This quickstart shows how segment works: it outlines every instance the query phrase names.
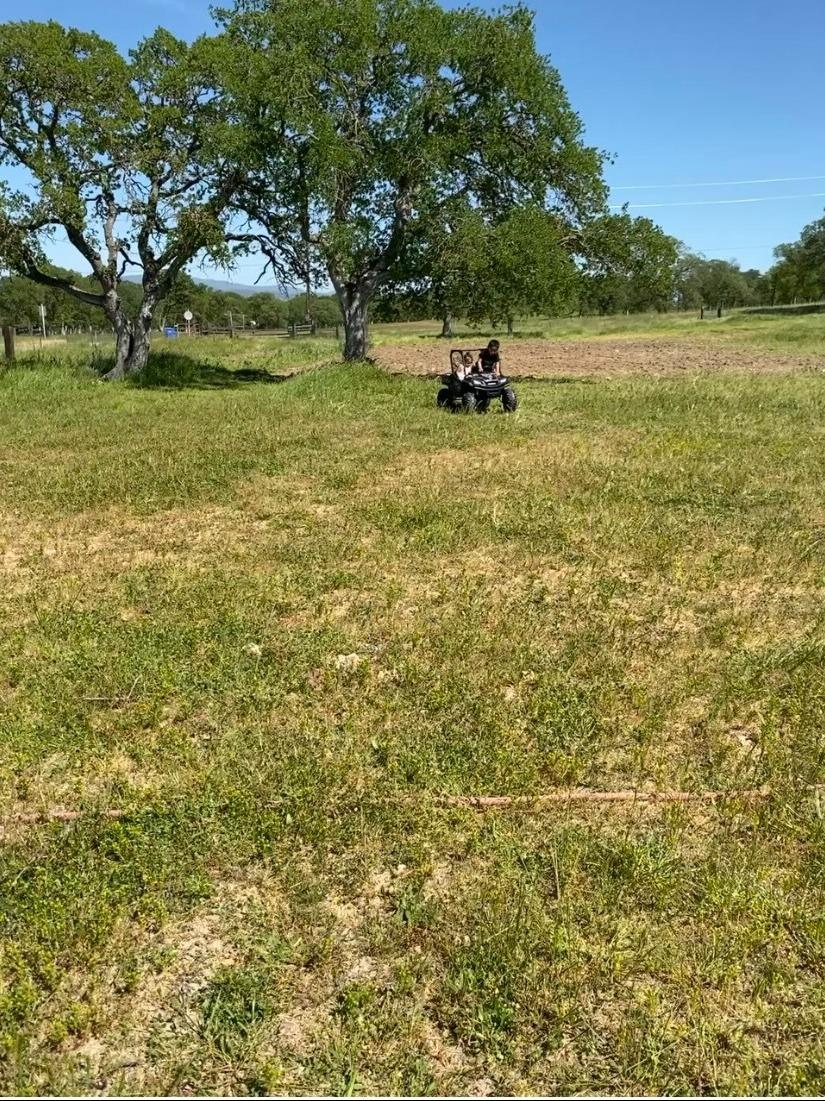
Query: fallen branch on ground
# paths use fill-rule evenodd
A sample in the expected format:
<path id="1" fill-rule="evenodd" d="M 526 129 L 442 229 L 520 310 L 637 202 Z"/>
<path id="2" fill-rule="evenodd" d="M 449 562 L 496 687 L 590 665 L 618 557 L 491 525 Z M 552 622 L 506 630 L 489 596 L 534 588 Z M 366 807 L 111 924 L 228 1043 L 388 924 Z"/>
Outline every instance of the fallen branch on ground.
<path id="1" fill-rule="evenodd" d="M 765 799 L 773 793 L 769 785 L 751 789 L 708 790 L 692 791 L 669 790 L 655 791 L 633 789 L 606 791 L 584 788 L 565 789 L 533 795 L 510 796 L 506 795 L 445 795 L 436 797 L 436 802 L 442 806 L 463 806 L 481 809 L 517 806 L 528 807 L 577 802 L 628 802 L 651 803 L 716 802 L 725 799 Z M 818 790 L 821 785 L 814 785 Z"/>
<path id="2" fill-rule="evenodd" d="M 753 801 L 769 798 L 774 792 L 769 784 L 757 788 L 689 791 L 677 790 L 650 790 L 628 789 L 608 791 L 589 788 L 562 789 L 531 795 L 434 795 L 435 804 L 442 807 L 466 807 L 484 810 L 489 809 L 517 807 L 529 810 L 551 805 L 562 805 L 582 802 L 659 804 L 707 802 L 712 803 L 727 800 Z M 57 808 L 31 812 L 22 812 L 0 818 L 0 830 L 11 825 L 30 825 L 54 822 L 71 823 L 86 815 L 118 820 L 133 812 L 116 808 L 99 811 L 70 810 Z M 802 784 L 803 790 L 816 794 L 825 793 L 825 784 Z M 403 797 L 387 800 L 393 802 L 409 802 L 411 797 Z"/>
<path id="3" fill-rule="evenodd" d="M 80 698 L 85 702 L 97 702 L 108 703 L 114 705 L 128 704 L 132 701 L 134 691 L 140 678 L 136 676 L 126 696 L 84 696 Z"/>
<path id="4" fill-rule="evenodd" d="M 111 809 L 94 812 L 76 810 L 52 809 L 34 812 L 23 812 L 10 815 L 0 819 L 0 828 L 5 826 L 21 824 L 42 824 L 50 822 L 69 823 L 75 821 L 89 813 L 111 819 L 119 819 L 130 813 L 124 809 Z"/>

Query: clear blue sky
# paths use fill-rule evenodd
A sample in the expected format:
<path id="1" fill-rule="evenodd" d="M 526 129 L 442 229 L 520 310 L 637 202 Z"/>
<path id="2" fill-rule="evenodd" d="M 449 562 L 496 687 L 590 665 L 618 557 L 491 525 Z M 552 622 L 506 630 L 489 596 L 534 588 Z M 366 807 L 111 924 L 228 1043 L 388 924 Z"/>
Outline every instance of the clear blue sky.
<path id="1" fill-rule="evenodd" d="M 743 267 L 768 267 L 774 244 L 795 239 L 804 224 L 824 214 L 825 197 L 801 197 L 825 190 L 825 114 L 822 103 L 822 50 L 825 43 L 825 3 L 821 0 L 798 0 L 790 6 L 771 0 L 717 0 L 709 4 L 670 3 L 662 0 L 533 0 L 540 49 L 550 54 L 584 123 L 589 141 L 616 156 L 607 173 L 613 203 L 649 204 L 706 203 L 710 200 L 797 196 L 765 202 L 635 208 L 706 256 L 739 260 Z M 11 0 L 0 0 L 0 18 L 55 19 L 98 32 L 126 48 L 160 23 L 181 36 L 193 36 L 211 26 L 206 0 L 78 0 L 68 8 L 57 0 L 29 0 L 23 7 Z M 822 179 L 696 188 L 688 184 L 814 176 Z M 255 272 L 243 271 L 232 276 L 238 282 L 251 282 Z M 644 190 L 623 190 L 640 185 L 657 185 Z M 462 0 L 446 0 L 448 6 L 460 6 Z M 69 252 L 54 258 L 68 263 Z"/>

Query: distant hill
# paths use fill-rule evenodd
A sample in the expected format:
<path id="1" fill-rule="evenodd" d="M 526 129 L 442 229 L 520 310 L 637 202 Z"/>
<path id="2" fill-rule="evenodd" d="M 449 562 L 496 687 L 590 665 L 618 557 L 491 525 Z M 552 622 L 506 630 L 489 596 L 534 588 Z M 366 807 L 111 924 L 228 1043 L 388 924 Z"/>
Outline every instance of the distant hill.
<path id="1" fill-rule="evenodd" d="M 233 292 L 243 297 L 248 297 L 256 294 L 267 293 L 280 298 L 288 298 L 300 292 L 295 288 L 289 288 L 282 285 L 250 285 L 238 284 L 226 281 L 199 278 L 193 275 L 194 282 L 212 289 L 224 292 Z M 126 281 L 137 283 L 141 282 L 141 276 L 137 274 L 131 274 L 124 277 Z"/>

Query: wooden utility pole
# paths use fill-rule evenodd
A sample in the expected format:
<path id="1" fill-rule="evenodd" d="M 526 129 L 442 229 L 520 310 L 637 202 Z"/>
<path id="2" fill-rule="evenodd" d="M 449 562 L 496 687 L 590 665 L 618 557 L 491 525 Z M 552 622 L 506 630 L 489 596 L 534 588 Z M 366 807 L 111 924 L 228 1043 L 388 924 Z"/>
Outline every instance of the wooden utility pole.
<path id="1" fill-rule="evenodd" d="M 13 326 L 7 325 L 2 327 L 4 347 L 4 356 L 7 363 L 13 362 L 15 358 L 15 330 Z"/>

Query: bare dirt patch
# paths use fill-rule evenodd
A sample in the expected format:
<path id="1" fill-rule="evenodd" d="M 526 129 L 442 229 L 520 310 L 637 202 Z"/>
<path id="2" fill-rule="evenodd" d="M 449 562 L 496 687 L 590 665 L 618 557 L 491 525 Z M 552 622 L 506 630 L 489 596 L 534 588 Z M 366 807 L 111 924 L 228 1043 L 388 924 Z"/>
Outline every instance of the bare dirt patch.
<path id="1" fill-rule="evenodd" d="M 504 343 L 506 372 L 511 377 L 519 379 L 621 377 L 631 375 L 664 376 L 708 371 L 754 372 L 758 373 L 806 369 L 825 370 L 825 355 L 791 355 L 712 344 L 698 341 L 609 339 L 588 341 L 520 340 Z M 431 377 L 448 370 L 448 348 L 444 343 L 424 342 L 420 344 L 385 345 L 376 349 L 376 360 L 386 369 L 392 372 Z"/>

